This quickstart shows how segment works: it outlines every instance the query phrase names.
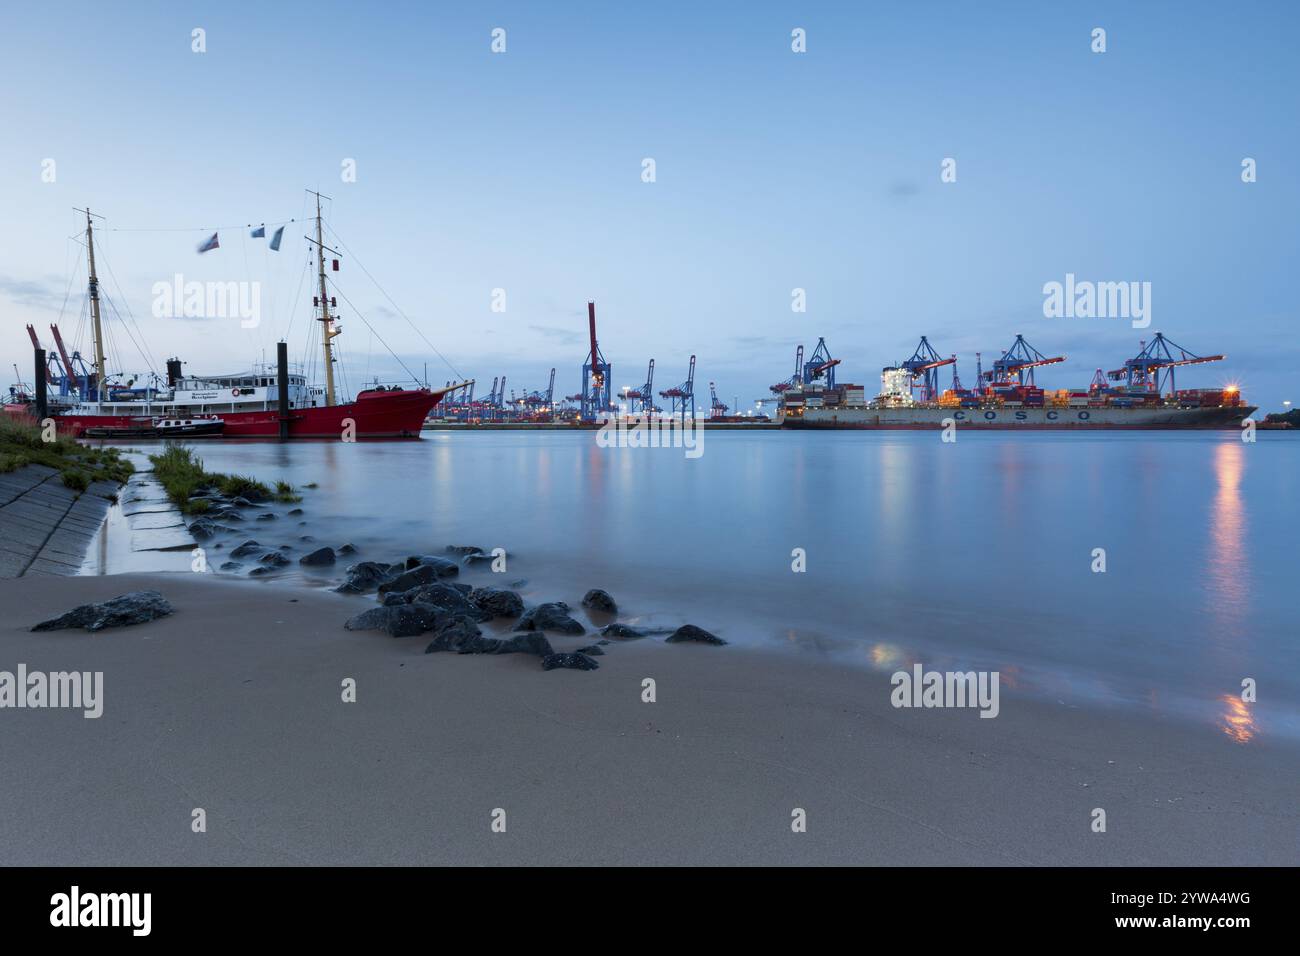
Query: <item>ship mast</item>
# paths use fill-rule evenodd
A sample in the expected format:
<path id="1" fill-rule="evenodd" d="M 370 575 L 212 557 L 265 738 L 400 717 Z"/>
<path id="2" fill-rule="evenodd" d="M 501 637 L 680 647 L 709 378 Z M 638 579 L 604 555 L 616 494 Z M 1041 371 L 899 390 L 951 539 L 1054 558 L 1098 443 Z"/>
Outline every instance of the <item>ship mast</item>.
<path id="1" fill-rule="evenodd" d="M 332 339 L 341 333 L 341 329 L 334 329 L 332 317 L 329 310 L 329 302 L 327 291 L 320 201 L 322 197 L 318 192 L 314 192 L 316 199 L 316 246 L 318 263 L 319 295 L 321 314 L 318 320 L 323 323 L 322 340 L 326 377 L 326 406 L 336 405 L 336 400 L 333 365 Z"/>
<path id="2" fill-rule="evenodd" d="M 89 294 L 93 323 L 93 334 L 95 350 L 96 384 L 96 393 L 97 401 L 102 404 L 104 395 L 106 376 L 99 294 L 94 251 L 92 214 L 88 208 L 83 210 L 86 214 L 87 226 L 86 235 L 87 239 L 89 274 Z"/>

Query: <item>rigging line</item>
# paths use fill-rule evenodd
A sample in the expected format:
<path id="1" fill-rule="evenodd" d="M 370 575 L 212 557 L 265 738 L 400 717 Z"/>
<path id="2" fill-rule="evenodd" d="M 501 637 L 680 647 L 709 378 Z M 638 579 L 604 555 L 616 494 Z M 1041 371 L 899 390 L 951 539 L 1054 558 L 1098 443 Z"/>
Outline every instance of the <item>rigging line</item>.
<path id="1" fill-rule="evenodd" d="M 367 326 L 389 353 L 416 383 L 419 384 L 419 380 L 387 344 L 382 337 L 366 319 L 359 309 L 351 302 L 337 285 L 331 281 L 331 285 L 344 300 L 362 322 Z"/>
<path id="2" fill-rule="evenodd" d="M 78 252 L 77 262 L 69 273 L 68 285 L 65 294 L 65 298 L 59 312 L 59 316 L 55 323 L 61 322 L 68 303 L 70 299 L 71 289 L 79 267 L 82 253 Z"/>
<path id="3" fill-rule="evenodd" d="M 338 234 L 331 227 L 330 232 L 333 238 L 347 253 L 357 265 L 379 290 L 403 319 L 411 326 L 425 343 L 453 372 L 459 379 L 464 380 L 465 376 L 439 351 L 412 320 L 408 317 L 380 284 L 365 267 Z"/>
<path id="4" fill-rule="evenodd" d="M 102 231 L 139 233 L 181 233 L 186 232 L 197 233 L 250 228 L 256 225 L 263 225 L 267 227 L 285 226 L 300 220 L 294 219 L 289 220 L 233 225 L 212 225 L 200 227 L 168 228 L 133 228 L 111 227 L 98 227 Z"/>
<path id="5" fill-rule="evenodd" d="M 290 339 L 293 326 L 298 308 L 302 298 L 302 291 L 308 269 L 309 263 L 304 261 L 300 274 L 299 284 L 292 304 L 288 326 L 284 338 L 286 342 Z"/>
<path id="6" fill-rule="evenodd" d="M 141 340 L 136 345 L 150 370 L 156 375 L 158 371 L 153 365 L 151 360 L 146 353 L 143 346 L 147 344 L 143 331 L 135 317 L 127 299 L 117 279 L 113 270 L 110 257 L 102 256 L 103 260 L 108 269 L 110 277 L 118 293 L 122 296 L 122 300 L 132 323 L 139 334 Z M 128 335 L 131 335 L 132 341 L 135 342 L 135 338 L 127 327 Z M 121 316 L 119 311 L 118 316 L 120 322 Z M 118 310 L 114 304 L 115 313 Z"/>
<path id="7" fill-rule="evenodd" d="M 102 292 L 102 297 L 112 310 L 119 323 L 127 336 L 135 346 L 149 371 L 156 375 L 157 371 L 141 344 L 133 333 L 130 326 L 123 320 L 114 300 L 108 296 L 106 292 Z"/>

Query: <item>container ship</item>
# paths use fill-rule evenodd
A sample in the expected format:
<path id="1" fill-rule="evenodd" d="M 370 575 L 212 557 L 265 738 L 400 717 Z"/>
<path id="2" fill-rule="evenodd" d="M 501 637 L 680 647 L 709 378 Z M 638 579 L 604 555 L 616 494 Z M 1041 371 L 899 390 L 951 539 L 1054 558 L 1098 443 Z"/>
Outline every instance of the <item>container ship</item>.
<path id="1" fill-rule="evenodd" d="M 54 420 L 57 432 L 78 438 L 203 437 L 230 439 L 336 439 L 349 434 L 359 440 L 418 438 L 425 418 L 444 396 L 467 383 L 442 388 L 377 386 L 360 391 L 352 401 L 340 401 L 336 389 L 332 340 L 340 334 L 327 286 L 320 202 L 317 194 L 314 244 L 319 288 L 313 304 L 320 325 L 326 383 L 314 386 L 300 373 L 289 373 L 286 361 L 233 374 L 186 375 L 178 358 L 166 361 L 167 375 L 138 388 L 134 379 L 122 384 L 106 375 L 106 360 L 92 213 L 85 209 L 89 307 L 93 352 L 89 363 L 76 350 L 70 354 L 55 324 L 50 327 L 57 347 L 38 374 L 37 387 L 12 386 L 3 406 L 5 414 L 33 419 L 44 415 Z M 28 332 L 39 355 L 41 346 L 35 330 L 29 324 Z"/>
<path id="2" fill-rule="evenodd" d="M 1150 343 L 1141 343 L 1139 354 L 1111 372 L 1098 369 L 1087 390 L 1042 389 L 1033 382 L 1035 369 L 1065 361 L 1065 356 L 1045 357 L 1017 334 L 1014 344 L 985 371 L 977 354 L 976 388 L 964 389 L 956 372 L 956 357 L 941 358 L 924 336 L 910 359 L 882 369 L 880 393 L 868 400 L 864 386 L 835 382 L 838 359 L 832 359 L 822 338 L 809 361 L 804 362 L 802 345 L 797 351 L 795 376 L 771 387 L 778 400 L 777 418 L 784 427 L 846 429 L 932 429 L 951 425 L 979 429 L 1237 429 L 1257 408 L 1246 403 L 1236 386 L 1179 390 L 1175 383 L 1175 369 L 1224 360 L 1224 355 L 1200 356 L 1183 349 L 1158 332 Z M 938 377 L 943 368 L 951 368 L 951 386 L 941 390 Z"/>

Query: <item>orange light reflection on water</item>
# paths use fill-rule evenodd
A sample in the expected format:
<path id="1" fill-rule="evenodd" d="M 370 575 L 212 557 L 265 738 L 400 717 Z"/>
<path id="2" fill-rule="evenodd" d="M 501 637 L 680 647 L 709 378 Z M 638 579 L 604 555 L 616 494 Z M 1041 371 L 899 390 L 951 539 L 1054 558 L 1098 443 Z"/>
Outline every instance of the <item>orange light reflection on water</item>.
<path id="1" fill-rule="evenodd" d="M 1225 734 L 1237 742 L 1246 743 L 1259 731 L 1249 705 L 1237 695 L 1225 694 L 1219 700 L 1226 706 L 1222 715 L 1222 729 Z"/>

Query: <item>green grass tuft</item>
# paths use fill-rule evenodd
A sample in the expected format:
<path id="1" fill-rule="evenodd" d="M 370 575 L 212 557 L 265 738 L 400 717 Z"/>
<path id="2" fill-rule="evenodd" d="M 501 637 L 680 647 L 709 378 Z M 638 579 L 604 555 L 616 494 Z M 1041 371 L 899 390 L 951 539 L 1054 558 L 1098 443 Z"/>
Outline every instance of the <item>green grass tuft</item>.
<path id="1" fill-rule="evenodd" d="M 6 415 L 0 417 L 0 473 L 9 472 L 30 464 L 38 464 L 56 469 L 64 475 L 65 485 L 84 489 L 92 481 L 109 481 L 123 484 L 135 469 L 115 448 L 87 446 L 65 436 L 56 436 L 53 441 L 43 441 L 44 431 L 33 421 L 17 419 Z M 72 474 L 80 476 L 69 479 Z"/>
<path id="2" fill-rule="evenodd" d="M 279 480 L 274 493 L 266 484 L 247 476 L 218 474 L 206 472 L 202 461 L 188 445 L 168 442 L 159 454 L 150 456 L 155 476 L 164 487 L 172 501 L 186 514 L 200 514 L 209 510 L 210 503 L 205 499 L 193 500 L 195 494 L 214 490 L 227 497 L 242 497 L 254 502 L 274 500 L 285 502 L 298 501 L 292 485 Z"/>

